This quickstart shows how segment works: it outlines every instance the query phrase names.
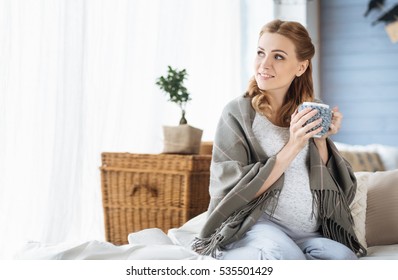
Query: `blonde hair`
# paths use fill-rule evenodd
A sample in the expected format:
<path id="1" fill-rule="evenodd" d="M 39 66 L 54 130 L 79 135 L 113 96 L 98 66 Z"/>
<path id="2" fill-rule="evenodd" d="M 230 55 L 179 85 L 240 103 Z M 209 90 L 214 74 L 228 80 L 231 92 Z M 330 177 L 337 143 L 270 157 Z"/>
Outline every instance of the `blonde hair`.
<path id="1" fill-rule="evenodd" d="M 263 26 L 260 32 L 259 39 L 265 32 L 281 34 L 291 40 L 295 47 L 296 56 L 299 61 L 303 61 L 308 60 L 308 66 L 305 72 L 300 76 L 295 78 L 291 84 L 286 95 L 282 106 L 277 113 L 274 111 L 270 104 L 271 95 L 259 88 L 255 79 L 254 76 L 250 79 L 247 91 L 244 97 L 248 97 L 252 98 L 252 107 L 258 112 L 268 117 L 274 116 L 276 124 L 283 127 L 288 127 L 290 124 L 290 117 L 296 109 L 298 105 L 305 101 L 313 101 L 314 97 L 312 74 L 312 65 L 311 60 L 315 53 L 315 49 L 308 32 L 300 23 L 289 21 L 274 20 Z"/>

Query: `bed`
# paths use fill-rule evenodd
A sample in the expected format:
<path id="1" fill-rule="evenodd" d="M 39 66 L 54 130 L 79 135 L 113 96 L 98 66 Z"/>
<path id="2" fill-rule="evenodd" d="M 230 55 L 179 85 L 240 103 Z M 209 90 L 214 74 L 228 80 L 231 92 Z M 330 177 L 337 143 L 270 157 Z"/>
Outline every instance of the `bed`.
<path id="1" fill-rule="evenodd" d="M 337 143 L 338 148 L 348 157 L 354 157 L 361 166 L 355 168 L 358 181 L 358 189 L 356 197 L 351 205 L 356 226 L 355 230 L 361 242 L 367 247 L 368 255 L 362 259 L 372 260 L 376 259 L 391 260 L 398 260 L 398 184 L 398 148 L 379 145 L 355 146 Z M 210 256 L 201 256 L 190 249 L 190 244 L 201 228 L 206 218 L 206 211 L 192 218 L 180 227 L 172 228 L 166 232 L 158 228 L 148 228 L 128 234 L 128 244 L 122 245 L 115 245 L 109 242 L 96 240 L 91 240 L 80 242 L 52 244 L 47 244 L 33 241 L 29 242 L 16 253 L 15 259 L 26 260 L 38 259 L 43 260 L 82 260 L 89 259 L 122 260 L 212 260 Z"/>

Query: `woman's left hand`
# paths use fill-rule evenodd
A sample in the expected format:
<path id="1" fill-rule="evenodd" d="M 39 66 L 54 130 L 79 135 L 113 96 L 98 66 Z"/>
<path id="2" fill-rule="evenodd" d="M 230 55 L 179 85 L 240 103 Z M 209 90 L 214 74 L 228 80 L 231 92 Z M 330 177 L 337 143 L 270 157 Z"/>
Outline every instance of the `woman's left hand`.
<path id="1" fill-rule="evenodd" d="M 337 106 L 332 109 L 332 117 L 331 124 L 328 131 L 322 138 L 325 138 L 335 134 L 337 134 L 341 127 L 343 116 L 343 115 L 339 110 Z"/>
<path id="2" fill-rule="evenodd" d="M 328 150 L 326 142 L 326 138 L 337 133 L 340 130 L 343 117 L 343 114 L 339 111 L 338 107 L 334 107 L 332 110 L 332 117 L 331 124 L 327 133 L 320 138 L 314 138 L 314 141 L 319 151 L 322 160 L 325 164 L 328 162 L 329 156 Z"/>

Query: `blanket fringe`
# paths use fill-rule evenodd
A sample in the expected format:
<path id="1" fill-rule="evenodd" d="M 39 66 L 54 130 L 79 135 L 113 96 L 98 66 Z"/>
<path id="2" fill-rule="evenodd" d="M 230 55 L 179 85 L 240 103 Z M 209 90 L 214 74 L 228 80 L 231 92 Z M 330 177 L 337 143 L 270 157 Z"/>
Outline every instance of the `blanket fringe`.
<path id="1" fill-rule="evenodd" d="M 313 213 L 315 209 L 319 209 L 319 216 L 321 223 L 322 234 L 326 237 L 339 242 L 347 246 L 348 247 L 359 256 L 365 256 L 367 252 L 365 248 L 361 245 L 356 236 L 353 229 L 354 223 L 348 204 L 338 191 L 327 189 L 320 190 L 312 190 L 313 194 Z M 342 224 L 351 225 L 345 229 L 342 225 L 338 224 L 339 221 Z"/>
<path id="2" fill-rule="evenodd" d="M 360 243 L 355 235 L 349 232 L 342 227 L 336 223 L 329 219 L 324 219 L 322 223 L 322 232 L 325 237 L 332 239 L 341 243 L 345 245 L 349 248 L 360 257 L 366 256 L 367 252 L 365 247 Z"/>
<path id="3" fill-rule="evenodd" d="M 221 243 L 223 239 L 224 239 L 222 235 L 218 234 L 213 234 L 213 235 L 207 238 L 200 238 L 196 237 L 192 245 L 192 249 L 196 252 L 202 255 L 208 255 L 214 258 L 219 258 L 221 249 L 219 244 Z"/>
<path id="4" fill-rule="evenodd" d="M 222 243 L 225 239 L 225 231 L 234 228 L 235 234 L 239 229 L 241 227 L 236 227 L 236 225 L 241 225 L 242 223 L 256 208 L 261 207 L 260 209 L 263 211 L 273 198 L 277 198 L 280 192 L 279 190 L 274 190 L 265 193 L 241 209 L 237 210 L 222 223 L 211 236 L 207 237 L 196 237 L 192 243 L 191 248 L 196 252 L 202 255 L 209 255 L 215 258 L 219 257 L 221 253 L 222 247 Z M 276 204 L 272 207 L 275 208 Z"/>

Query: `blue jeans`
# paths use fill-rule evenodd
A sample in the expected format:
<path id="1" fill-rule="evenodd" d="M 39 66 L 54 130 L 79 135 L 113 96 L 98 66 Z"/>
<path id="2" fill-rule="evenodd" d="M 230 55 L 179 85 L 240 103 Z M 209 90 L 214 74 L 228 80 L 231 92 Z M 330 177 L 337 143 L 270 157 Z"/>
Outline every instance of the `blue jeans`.
<path id="1" fill-rule="evenodd" d="M 328 260 L 350 260 L 357 259 L 357 256 L 346 246 L 336 241 L 323 237 L 319 232 L 307 233 L 301 233 L 294 232 L 279 224 L 276 221 L 268 219 L 265 213 L 249 231 L 239 240 L 227 245 L 225 250 L 223 250 L 219 259 L 230 260 L 239 260 L 250 259 L 257 260 L 261 259 L 270 260 L 303 260 L 308 259 L 313 260 L 317 259 Z"/>

